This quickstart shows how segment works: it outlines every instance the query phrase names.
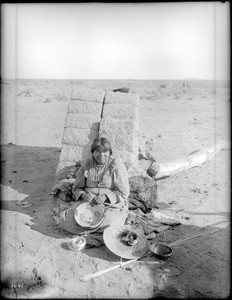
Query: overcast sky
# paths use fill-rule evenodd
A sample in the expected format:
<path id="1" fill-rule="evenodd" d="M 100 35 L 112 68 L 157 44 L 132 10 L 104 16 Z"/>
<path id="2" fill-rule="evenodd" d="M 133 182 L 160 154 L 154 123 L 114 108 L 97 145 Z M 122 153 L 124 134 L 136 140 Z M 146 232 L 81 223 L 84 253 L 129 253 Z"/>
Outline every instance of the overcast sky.
<path id="1" fill-rule="evenodd" d="M 229 27 L 230 23 L 229 8 L 229 1 L 225 4 L 213 1 L 211 2 L 127 3 L 56 3 L 2 4 L 2 32 L 1 36 L 2 66 L 2 78 L 83 79 L 194 79 L 229 79 L 230 54 Z"/>

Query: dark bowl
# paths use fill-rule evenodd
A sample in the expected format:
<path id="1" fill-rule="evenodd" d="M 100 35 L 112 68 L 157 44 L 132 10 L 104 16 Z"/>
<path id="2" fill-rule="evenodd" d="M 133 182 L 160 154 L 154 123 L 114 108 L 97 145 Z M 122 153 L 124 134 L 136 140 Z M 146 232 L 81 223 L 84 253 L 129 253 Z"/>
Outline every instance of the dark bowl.
<path id="1" fill-rule="evenodd" d="M 171 256 L 173 251 L 169 246 L 161 244 L 153 244 L 150 246 L 150 250 L 157 256 L 161 258 L 166 258 Z"/>

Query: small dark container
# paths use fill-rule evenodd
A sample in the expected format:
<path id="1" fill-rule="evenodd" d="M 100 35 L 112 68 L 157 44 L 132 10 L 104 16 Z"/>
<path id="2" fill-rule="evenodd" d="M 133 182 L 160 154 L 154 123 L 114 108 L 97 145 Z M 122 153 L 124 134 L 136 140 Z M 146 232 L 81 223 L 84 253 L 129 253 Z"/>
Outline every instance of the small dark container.
<path id="1" fill-rule="evenodd" d="M 150 249 L 157 257 L 162 258 L 167 258 L 171 256 L 173 251 L 169 246 L 161 244 L 154 244 L 150 246 Z"/>
<path id="2" fill-rule="evenodd" d="M 120 87 L 122 88 L 114 89 L 113 88 L 113 92 L 117 92 L 128 93 L 129 92 L 129 88 L 127 87 Z"/>

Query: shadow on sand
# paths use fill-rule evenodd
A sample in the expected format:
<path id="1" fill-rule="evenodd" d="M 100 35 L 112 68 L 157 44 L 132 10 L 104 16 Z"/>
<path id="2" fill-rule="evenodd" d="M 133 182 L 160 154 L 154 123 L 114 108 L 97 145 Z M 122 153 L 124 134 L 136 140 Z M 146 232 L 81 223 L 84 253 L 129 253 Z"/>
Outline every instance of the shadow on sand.
<path id="1" fill-rule="evenodd" d="M 1 145 L 1 209 L 4 210 L 15 211 L 31 216 L 31 229 L 39 232 L 45 235 L 57 238 L 61 238 L 63 237 L 62 233 L 54 229 L 54 222 L 51 217 L 51 204 L 48 195 L 54 184 L 55 178 L 55 174 L 59 159 L 60 153 L 60 148 L 44 147 L 18 146 L 13 144 Z M 18 204 L 18 200 L 23 200 L 23 199 L 28 201 L 32 205 L 29 207 L 22 207 Z"/>

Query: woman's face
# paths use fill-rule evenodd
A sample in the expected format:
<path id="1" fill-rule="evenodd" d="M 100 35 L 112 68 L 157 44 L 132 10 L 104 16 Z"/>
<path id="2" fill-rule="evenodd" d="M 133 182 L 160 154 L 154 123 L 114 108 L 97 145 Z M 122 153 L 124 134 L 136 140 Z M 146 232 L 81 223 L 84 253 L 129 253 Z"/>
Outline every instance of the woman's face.
<path id="1" fill-rule="evenodd" d="M 103 151 L 98 148 L 96 148 L 93 153 L 93 156 L 97 163 L 98 164 L 105 164 L 103 163 L 107 162 L 108 159 L 110 155 L 110 151 L 106 150 L 108 151 Z"/>

